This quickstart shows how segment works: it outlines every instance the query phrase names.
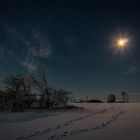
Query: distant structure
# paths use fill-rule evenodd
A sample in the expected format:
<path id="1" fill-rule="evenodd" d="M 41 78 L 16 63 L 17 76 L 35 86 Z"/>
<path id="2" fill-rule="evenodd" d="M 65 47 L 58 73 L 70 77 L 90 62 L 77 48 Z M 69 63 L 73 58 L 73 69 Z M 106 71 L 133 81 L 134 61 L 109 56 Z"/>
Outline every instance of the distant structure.
<path id="1" fill-rule="evenodd" d="M 122 97 L 122 102 L 124 103 L 125 102 L 125 98 L 126 94 L 124 91 L 121 93 Z"/>
<path id="2" fill-rule="evenodd" d="M 93 100 L 88 100 L 88 103 L 102 103 L 104 102 L 100 100 L 96 100 L 92 99 Z"/>
<path id="3" fill-rule="evenodd" d="M 89 98 L 88 100 L 88 96 L 86 96 L 86 100 L 88 103 Z"/>
<path id="4" fill-rule="evenodd" d="M 103 101 L 96 99 L 98 100 L 94 99 L 90 99 L 88 98 L 90 97 L 86 96 L 82 98 L 77 100 L 75 99 L 76 100 L 72 100 L 72 102 L 77 103 L 103 103 Z"/>
<path id="5" fill-rule="evenodd" d="M 107 103 L 113 103 L 117 100 L 116 99 L 115 95 L 111 94 L 112 95 L 108 95 L 107 98 Z"/>
<path id="6" fill-rule="evenodd" d="M 129 97 L 127 93 L 123 91 L 121 94 L 122 96 L 122 103 L 126 103 L 129 102 Z"/>

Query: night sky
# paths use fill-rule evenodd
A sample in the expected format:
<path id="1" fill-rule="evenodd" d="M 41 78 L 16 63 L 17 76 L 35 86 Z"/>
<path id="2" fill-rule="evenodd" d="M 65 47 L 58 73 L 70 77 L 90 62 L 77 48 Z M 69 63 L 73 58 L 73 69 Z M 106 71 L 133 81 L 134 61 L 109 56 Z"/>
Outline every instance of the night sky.
<path id="1" fill-rule="evenodd" d="M 93 99 L 105 99 L 108 94 L 114 94 L 119 97 L 121 95 L 121 91 L 126 91 L 131 96 L 139 95 L 140 91 L 139 83 L 140 83 L 140 37 L 140 3 L 136 3 L 127 1 L 123 2 L 118 0 L 116 1 L 107 1 L 101 2 L 82 0 L 77 1 L 75 0 L 54 1 L 52 0 L 43 2 L 32 0 L 25 2 L 16 1 L 5 2 L 0 4 L 0 81 L 7 75 L 22 73 L 31 73 L 42 68 L 48 72 L 48 80 L 50 84 L 57 87 L 61 87 L 72 92 L 76 98 L 81 98 L 85 96 L 88 96 Z M 129 48 L 122 53 L 120 52 L 116 52 L 113 43 L 114 38 L 121 34 L 130 37 Z"/>

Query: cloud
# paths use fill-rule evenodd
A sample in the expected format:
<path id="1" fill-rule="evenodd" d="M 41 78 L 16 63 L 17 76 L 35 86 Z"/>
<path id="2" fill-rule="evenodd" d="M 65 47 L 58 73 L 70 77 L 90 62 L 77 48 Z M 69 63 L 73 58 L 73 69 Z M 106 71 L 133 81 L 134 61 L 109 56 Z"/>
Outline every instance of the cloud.
<path id="1" fill-rule="evenodd" d="M 14 47 L 12 48 L 8 47 L 7 53 L 9 50 L 9 52 L 13 50 L 13 48 L 17 50 L 17 47 L 20 54 L 21 52 L 20 60 L 23 60 L 19 62 L 19 58 L 18 58 L 17 57 L 18 64 L 19 64 L 25 68 L 30 72 L 35 71 L 38 69 L 38 65 L 40 61 L 40 58 L 42 58 L 46 59 L 50 57 L 52 53 L 52 47 L 50 42 L 47 36 L 45 31 L 40 28 L 42 27 L 36 26 L 31 26 L 30 24 L 30 27 L 23 26 L 23 28 L 17 28 L 9 26 L 5 26 L 7 38 L 8 41 L 13 44 Z M 0 57 L 4 57 L 6 51 L 2 49 L 0 49 Z M 16 54 L 15 55 L 16 57 Z M 19 57 L 19 54 L 18 56 Z"/>
<path id="2" fill-rule="evenodd" d="M 49 40 L 46 34 L 45 35 L 43 30 L 42 32 L 42 29 L 38 26 L 31 26 L 30 28 L 25 26 L 23 30 L 18 30 L 17 28 L 6 26 L 6 32 L 8 39 L 8 40 L 12 40 L 13 43 L 17 43 L 19 47 L 22 49 L 24 46 L 24 49 L 28 50 L 26 51 L 29 52 L 27 51 L 32 51 L 32 53 L 31 53 L 33 56 L 46 58 L 49 57 L 52 52 L 51 47 L 50 41 Z M 21 47 L 20 47 L 21 45 L 21 43 L 23 47 Z"/>
<path id="3" fill-rule="evenodd" d="M 46 58 L 50 57 L 50 56 L 52 52 L 52 48 L 50 42 L 46 36 L 42 34 L 44 33 L 40 31 L 42 30 L 38 27 L 34 27 L 33 29 L 32 27 L 31 34 L 31 38 L 27 40 L 28 39 L 24 39 L 22 40 L 25 45 L 27 49 L 33 57 L 42 58 Z"/>
<path id="4" fill-rule="evenodd" d="M 38 66 L 36 61 L 32 58 L 30 59 L 27 57 L 24 61 L 20 62 L 20 66 L 21 65 L 27 69 L 28 71 L 29 72 L 33 72 L 38 70 Z"/>
<path id="5" fill-rule="evenodd" d="M 51 52 L 51 51 L 50 47 L 41 47 L 37 48 L 32 48 L 28 50 L 32 52 L 31 53 L 34 57 L 47 58 L 50 56 Z"/>
<path id="6" fill-rule="evenodd" d="M 135 74 L 138 70 L 138 68 L 134 65 L 131 66 L 130 65 L 124 73 L 126 75 Z"/>

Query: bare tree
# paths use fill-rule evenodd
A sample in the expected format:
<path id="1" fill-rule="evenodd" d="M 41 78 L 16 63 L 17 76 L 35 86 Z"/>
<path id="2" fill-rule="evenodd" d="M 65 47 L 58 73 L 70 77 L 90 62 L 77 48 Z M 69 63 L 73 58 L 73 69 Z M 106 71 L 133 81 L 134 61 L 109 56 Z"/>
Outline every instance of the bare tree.
<path id="1" fill-rule="evenodd" d="M 13 110 L 23 110 L 21 109 L 28 107 L 26 108 L 30 108 L 30 106 L 32 103 L 30 98 L 31 90 L 31 84 L 30 86 L 26 80 L 27 80 L 23 75 L 19 75 L 13 76 L 14 75 L 10 76 L 9 76 L 3 81 L 4 85 L 4 89 L 5 95 L 3 96 L 3 100 L 5 100 L 5 105 L 8 107 L 6 108 L 12 111 Z"/>
<path id="2" fill-rule="evenodd" d="M 39 103 L 42 109 L 43 108 L 48 109 L 54 107 L 63 107 L 67 105 L 69 98 L 69 96 L 71 93 L 62 89 L 57 89 L 53 87 L 49 86 L 47 79 L 48 80 L 47 74 L 42 71 L 43 72 L 38 72 L 31 76 L 31 77 L 33 84 L 39 92 L 40 94 L 40 98 Z"/>
<path id="3" fill-rule="evenodd" d="M 67 90 L 59 89 L 53 89 L 53 93 L 51 97 L 51 103 L 53 107 L 61 108 L 62 107 L 63 108 L 67 106 L 68 101 L 70 98 L 71 92 L 65 91 Z"/>
<path id="4" fill-rule="evenodd" d="M 46 73 L 42 71 L 43 72 L 38 71 L 40 72 L 37 72 L 31 75 L 31 77 L 32 83 L 35 88 L 40 94 L 40 100 L 39 102 L 41 107 L 46 109 L 50 108 L 50 102 L 51 90 L 48 85 L 47 79 L 47 75 Z"/>
<path id="5" fill-rule="evenodd" d="M 52 87 L 48 85 L 48 80 L 46 72 L 40 71 L 29 76 L 25 75 L 21 75 L 9 76 L 3 81 L 4 86 L 4 90 L 2 91 L 0 91 L 0 109 L 3 108 L 4 110 L 19 111 L 20 111 L 27 108 L 29 109 L 34 102 L 39 103 L 40 107 L 46 109 L 53 108 L 58 107 L 56 108 L 62 107 L 66 107 L 69 99 L 69 96 L 71 93 L 62 89 L 57 89 Z M 34 96 L 33 97 L 33 92 L 39 93 L 38 94 L 39 98 L 37 99 L 36 95 Z"/>

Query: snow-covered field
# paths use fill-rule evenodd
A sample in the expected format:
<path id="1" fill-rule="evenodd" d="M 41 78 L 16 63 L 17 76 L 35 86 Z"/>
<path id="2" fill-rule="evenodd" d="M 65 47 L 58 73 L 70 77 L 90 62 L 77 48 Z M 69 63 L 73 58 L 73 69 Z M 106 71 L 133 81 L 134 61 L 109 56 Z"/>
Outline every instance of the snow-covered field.
<path id="1" fill-rule="evenodd" d="M 76 106 L 84 107 L 84 110 L 77 110 L 79 109 L 61 111 L 49 112 L 37 112 L 15 113 L 0 113 L 0 140 L 55 140 L 59 139 L 66 140 L 101 140 L 105 139 L 112 140 L 140 140 L 140 103 L 128 103 L 122 104 L 118 103 L 114 104 L 100 103 L 97 104 L 93 103 L 77 103 Z"/>

